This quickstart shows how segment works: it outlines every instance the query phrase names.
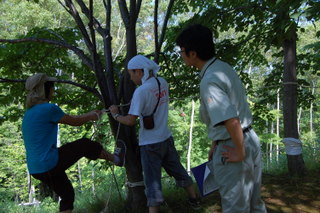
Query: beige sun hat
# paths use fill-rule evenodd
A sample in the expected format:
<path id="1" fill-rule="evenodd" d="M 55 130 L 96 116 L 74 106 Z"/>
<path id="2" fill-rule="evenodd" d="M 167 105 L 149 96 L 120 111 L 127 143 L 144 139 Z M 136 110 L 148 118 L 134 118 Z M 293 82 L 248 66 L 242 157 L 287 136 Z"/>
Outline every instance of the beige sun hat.
<path id="1" fill-rule="evenodd" d="M 30 92 L 28 92 L 26 104 L 27 108 L 30 108 L 35 105 L 41 103 L 48 101 L 45 96 L 44 83 L 48 81 L 57 81 L 57 79 L 53 77 L 50 77 L 43 73 L 37 73 L 32 76 L 28 77 L 26 81 L 25 88 Z"/>

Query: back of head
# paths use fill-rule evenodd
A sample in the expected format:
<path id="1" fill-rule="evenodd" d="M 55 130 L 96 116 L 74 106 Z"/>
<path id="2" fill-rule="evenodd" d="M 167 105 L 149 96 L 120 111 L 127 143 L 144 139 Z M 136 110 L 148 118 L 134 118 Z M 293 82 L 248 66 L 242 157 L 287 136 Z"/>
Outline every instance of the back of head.
<path id="1" fill-rule="evenodd" d="M 185 52 L 188 56 L 189 51 L 194 51 L 196 52 L 198 57 L 202 60 L 208 60 L 215 56 L 215 44 L 214 46 L 212 31 L 208 28 L 204 26 L 199 24 L 195 24 L 188 27 L 183 30 L 178 36 L 176 40 L 177 45 L 181 47 L 181 48 L 185 48 Z"/>
<path id="2" fill-rule="evenodd" d="M 28 77 L 26 81 L 25 87 L 28 92 L 27 97 L 26 104 L 27 108 L 30 108 L 35 105 L 38 104 L 48 101 L 47 93 L 45 87 L 46 82 L 51 82 L 56 81 L 56 78 L 50 77 L 43 73 L 37 73 L 32 76 Z M 53 87 L 53 84 L 50 84 L 51 87 Z"/>

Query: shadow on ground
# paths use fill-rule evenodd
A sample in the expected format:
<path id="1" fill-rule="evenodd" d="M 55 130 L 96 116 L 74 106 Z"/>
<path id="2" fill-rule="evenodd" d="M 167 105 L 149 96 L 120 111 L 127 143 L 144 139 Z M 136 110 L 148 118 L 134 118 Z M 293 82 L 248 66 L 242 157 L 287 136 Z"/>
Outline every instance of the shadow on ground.
<path id="1" fill-rule="evenodd" d="M 290 177 L 287 175 L 279 175 L 275 176 L 273 175 L 263 174 L 262 189 L 262 198 L 265 202 L 268 213 L 320 213 L 320 171 L 309 173 L 304 176 L 305 177 L 299 178 Z M 208 196 L 201 199 L 202 208 L 196 211 L 186 207 L 187 203 L 183 201 L 172 203 L 168 203 L 169 208 L 164 208 L 162 212 L 185 213 L 222 213 L 219 193 L 215 192 Z"/>

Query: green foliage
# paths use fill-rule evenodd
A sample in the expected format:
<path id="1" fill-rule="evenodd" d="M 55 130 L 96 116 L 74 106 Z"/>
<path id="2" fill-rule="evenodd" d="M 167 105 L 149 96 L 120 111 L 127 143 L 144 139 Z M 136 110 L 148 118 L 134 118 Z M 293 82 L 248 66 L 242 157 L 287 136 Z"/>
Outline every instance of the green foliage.
<path id="1" fill-rule="evenodd" d="M 320 2 L 316 0 L 310 0 L 312 1 L 308 1 L 309 5 L 309 7 L 307 7 L 305 12 L 306 16 L 306 18 L 310 21 L 312 21 L 319 20 L 320 16 Z"/>
<path id="2" fill-rule="evenodd" d="M 59 76 L 58 78 L 62 80 L 72 80 L 80 84 L 95 87 L 95 80 L 94 75 L 87 67 L 82 65 L 80 61 L 66 49 L 62 49 L 51 45 L 32 42 L 26 42 L 28 43 L 14 44 L 2 44 L 0 50 L 0 70 L 2 78 L 15 79 L 25 79 L 29 76 L 38 72 L 46 73 L 50 76 Z M 93 105 L 85 99 L 95 100 L 97 103 L 97 98 L 90 94 L 86 94 L 81 90 L 73 86 L 63 85 L 56 83 L 56 95 L 55 102 L 58 103 L 64 104 L 68 103 L 70 108 L 81 107 L 85 109 L 92 109 Z M 34 28 L 26 35 L 21 38 L 43 38 L 61 41 L 74 45 L 80 40 L 78 29 L 69 28 L 65 29 L 57 29 L 53 30 L 45 28 Z M 7 95 L 5 96 L 1 96 L 1 103 L 7 104 L 14 103 L 23 105 L 25 97 L 24 85 L 15 83 L 10 87 L 6 86 L 6 84 L 0 84 L 0 93 Z M 3 113 L 7 119 L 17 119 L 17 116 L 21 116 L 23 108 L 12 105 Z"/>
<path id="3" fill-rule="evenodd" d="M 70 54 L 67 49 L 47 44 L 36 42 L 25 42 L 27 43 L 13 44 L 1 44 L 0 54 L 1 58 L 0 65 L 2 67 L 1 71 L 4 77 L 18 78 L 25 77 L 31 73 L 42 72 L 47 73 L 52 76 L 56 75 L 57 71 L 62 70 L 66 73 L 70 73 L 81 68 Z M 55 30 L 44 28 L 34 28 L 25 35 L 19 37 L 20 39 L 27 38 L 45 38 L 49 40 L 54 40 L 69 43 L 70 45 L 74 45 L 78 42 L 80 38 L 78 30 L 70 28 L 68 29 L 53 29 Z"/>
<path id="4" fill-rule="evenodd" d="M 193 68 L 185 67 L 184 63 L 174 51 L 174 47 L 172 46 L 169 51 L 168 54 L 164 54 L 160 57 L 162 62 L 160 64 L 162 68 L 160 75 L 165 76 L 170 85 L 170 98 L 179 98 L 183 99 L 193 97 L 197 98 L 199 90 L 199 84 L 200 80 L 198 76 L 199 72 Z M 174 103 L 178 104 L 181 102 L 176 102 Z"/>
<path id="5" fill-rule="evenodd" d="M 307 131 L 302 134 L 301 135 L 301 139 L 299 139 L 303 142 L 304 146 L 313 148 L 317 148 L 320 144 L 319 145 L 319 140 L 317 136 L 316 132 L 312 131 L 307 132 Z"/>
<path id="6" fill-rule="evenodd" d="M 31 29 L 36 27 L 41 28 L 48 26 L 54 28 L 62 26 L 72 26 L 75 24 L 71 24 L 71 18 L 64 10 L 61 6 L 57 6 L 57 0 L 38 0 L 39 4 L 34 3 L 33 1 L 17 0 L 7 0 L 2 2 L 0 6 L 0 12 L 3 20 L 0 24 L 0 32 L 1 38 L 16 38 L 20 34 L 26 35 Z"/>
<path id="7" fill-rule="evenodd" d="M 74 212 L 79 213 L 92 213 L 99 212 L 107 206 L 110 213 L 124 212 L 125 205 L 124 196 L 125 189 L 123 187 L 120 192 L 123 193 L 119 195 L 116 185 L 110 174 L 109 176 L 104 178 L 104 182 L 96 183 L 96 191 L 92 194 L 92 189 L 88 189 L 84 190 L 81 194 L 76 194 L 77 199 L 75 203 L 75 208 Z M 116 176 L 119 182 L 119 176 Z"/>
<path id="8" fill-rule="evenodd" d="M 27 171 L 25 161 L 25 153 L 21 138 L 21 134 L 20 127 L 21 120 L 17 122 L 4 121 L 0 127 L 0 145 L 1 149 L 0 153 L 1 157 L 0 162 L 0 188 L 5 190 L 9 195 L 8 199 L 18 201 L 26 199 L 27 185 Z M 4 194 L 4 191 L 0 192 Z"/>
<path id="9" fill-rule="evenodd" d="M 182 100 L 184 101 L 179 101 L 180 103 L 177 107 L 175 103 L 170 107 L 169 114 L 169 126 L 172 132 L 175 141 L 175 145 L 178 152 L 180 156 L 182 164 L 187 168 L 187 154 L 190 138 L 190 133 L 191 113 L 192 107 L 191 100 Z M 208 156 L 209 147 L 211 146 L 211 140 L 207 137 L 207 133 L 205 125 L 200 122 L 199 117 L 199 102 L 195 103 L 194 121 L 192 133 L 191 163 L 191 167 L 196 166 L 206 161 Z"/>
<path id="10" fill-rule="evenodd" d="M 283 41 L 289 38 L 295 32 L 299 29 L 300 33 L 298 37 L 304 38 L 304 34 L 310 26 L 310 22 L 305 22 L 306 18 L 313 21 L 319 19 L 319 13 L 312 9 L 319 7 L 318 2 L 312 1 L 294 1 L 280 0 L 278 1 L 200 1 L 182 1 L 182 7 L 175 9 L 180 12 L 188 12 L 192 11 L 191 18 L 183 22 L 178 23 L 168 29 L 167 38 L 167 45 L 165 49 L 171 59 L 166 61 L 171 61 L 171 67 L 179 67 L 173 74 L 167 75 L 169 80 L 173 82 L 178 78 L 182 83 L 177 84 L 182 88 L 175 87 L 174 95 L 181 97 L 192 96 L 196 94 L 197 89 L 197 82 L 190 82 L 179 76 L 186 76 L 189 80 L 191 76 L 190 72 L 195 72 L 182 66 L 181 63 L 176 63 L 175 55 L 169 53 L 173 48 L 176 37 L 182 28 L 190 24 L 201 23 L 214 31 L 217 53 L 218 57 L 226 61 L 235 67 L 247 88 L 249 96 L 255 95 L 251 101 L 255 103 L 253 110 L 255 118 L 259 120 L 261 115 L 265 115 L 271 118 L 267 104 L 274 105 L 276 102 L 276 94 L 278 89 L 282 92 L 283 55 L 282 48 Z M 299 83 L 302 87 L 299 88 L 299 105 L 306 107 L 314 100 L 309 90 L 305 88 L 309 84 L 302 79 L 311 73 L 318 72 L 318 67 L 300 67 L 300 63 L 312 66 L 319 66 L 318 59 L 319 59 L 317 51 L 308 53 L 308 58 L 304 57 L 303 52 L 298 52 L 299 74 Z M 266 70 L 263 74 L 266 80 L 255 89 L 252 84 L 252 75 L 246 75 L 250 70 L 254 72 L 260 69 Z M 307 11 L 312 11 L 312 19 L 310 14 L 306 16 Z M 308 48 L 318 46 L 314 43 Z M 188 82 L 188 86 L 184 86 L 183 82 Z M 192 80 L 196 76 L 192 76 Z"/>
<path id="11" fill-rule="evenodd" d="M 283 145 L 282 145 L 280 149 L 280 152 L 278 156 L 275 149 L 267 154 L 263 154 L 263 173 L 272 174 L 272 175 L 287 174 L 288 170 L 287 165 L 287 158 Z M 305 165 L 309 172 L 314 171 L 318 171 L 320 167 L 320 159 L 318 154 L 317 154 L 320 147 L 320 146 L 319 142 L 313 143 L 313 139 L 309 140 L 305 138 L 307 137 L 303 137 L 302 142 L 303 142 L 302 153 Z M 271 155 L 269 154 L 272 153 Z"/>
<path id="12" fill-rule="evenodd" d="M 21 205 L 17 205 L 17 203 L 11 201 L 3 202 L 0 203 L 0 208 L 2 212 L 13 213 L 22 212 L 35 213 L 52 212 L 56 212 L 58 208 L 59 208 L 57 203 L 55 202 L 50 198 L 45 198 L 40 204 L 35 206 Z"/>
<path id="13" fill-rule="evenodd" d="M 320 75 L 319 38 L 319 1 L 290 1 L 286 0 L 272 1 L 206 1 L 178 0 L 175 4 L 166 38 L 166 45 L 160 59 L 162 68 L 160 74 L 166 77 L 170 84 L 170 97 L 174 100 L 170 107 L 169 123 L 182 164 L 186 166 L 190 127 L 191 107 L 191 99 L 198 100 L 199 84 L 198 71 L 186 67 L 175 51 L 175 38 L 182 28 L 193 23 L 201 23 L 211 28 L 214 32 L 218 56 L 235 67 L 248 90 L 248 95 L 254 114 L 254 124 L 262 143 L 264 172 L 273 174 L 286 173 L 286 157 L 280 137 L 270 133 L 276 119 L 281 116 L 276 107 L 277 93 L 282 93 L 283 53 L 281 49 L 282 41 L 296 30 L 299 39 L 297 44 L 298 62 L 299 103 L 302 109 L 301 128 L 301 139 L 303 143 L 303 155 L 308 169 L 317 169 L 320 161 L 317 154 L 319 149 L 319 132 L 316 126 L 320 123 L 318 108 L 314 108 L 314 132 L 309 132 L 308 122 L 310 118 L 307 114 L 311 103 L 318 105 L 319 95 L 316 91 L 313 95 L 310 86 L 317 86 L 320 81 L 316 78 Z M 0 209 L 6 212 L 56 212 L 59 206 L 50 198 L 41 199 L 41 205 L 37 207 L 27 206 L 17 206 L 17 203 L 26 202 L 28 193 L 25 157 L 21 135 L 21 118 L 23 114 L 25 91 L 22 83 L 0 83 L 0 90 L 0 156 Z M 74 23 L 56 0 L 39 0 L 35 1 L 9 0 L 1 2 L 0 11 L 3 20 L 0 24 L 0 38 L 44 38 L 65 42 L 81 48 L 84 44 L 78 29 L 74 28 Z M 93 73 L 70 51 L 50 45 L 29 42 L 18 44 L 0 44 L 0 78 L 23 79 L 36 72 L 44 72 L 52 76 L 58 75 L 60 79 L 69 80 L 96 88 L 96 80 Z M 76 189 L 76 197 L 75 212 L 98 212 L 108 203 L 111 212 L 123 212 L 123 199 L 126 195 L 124 169 L 114 169 L 121 195 L 120 199 L 110 165 L 102 161 L 90 161 L 83 159 L 67 171 Z M 93 95 L 73 86 L 57 83 L 55 101 L 69 114 L 77 114 L 101 107 L 101 103 Z M 63 144 L 85 136 L 101 142 L 106 149 L 113 151 L 114 141 L 106 115 L 98 123 L 77 127 L 60 126 L 60 140 Z M 207 137 L 206 126 L 199 121 L 198 110 L 199 102 L 196 102 L 195 116 L 194 121 L 191 160 L 192 167 L 206 161 L 209 147 L 211 142 Z M 153 52 L 153 33 L 151 19 L 152 3 L 146 2 L 143 6 L 143 10 L 137 27 L 138 51 L 145 53 Z M 123 40 L 125 31 L 120 20 L 119 12 L 113 6 L 112 39 L 115 69 L 117 74 L 121 72 L 125 59 Z M 183 203 L 184 192 L 175 188 L 172 178 L 165 178 L 163 182 L 166 197 L 173 203 Z M 105 20 L 104 7 L 97 7 L 96 13 L 99 20 Z M 280 145 L 280 154 L 276 155 L 275 148 Z M 163 3 L 160 13 L 163 17 L 165 7 Z M 280 135 L 283 128 L 280 122 Z"/>
<path id="14" fill-rule="evenodd" d="M 262 172 L 267 174 L 278 175 L 286 174 L 288 172 L 287 163 L 287 159 L 285 154 L 282 154 L 278 156 L 274 154 L 271 157 L 267 155 L 263 155 L 262 166 Z"/>

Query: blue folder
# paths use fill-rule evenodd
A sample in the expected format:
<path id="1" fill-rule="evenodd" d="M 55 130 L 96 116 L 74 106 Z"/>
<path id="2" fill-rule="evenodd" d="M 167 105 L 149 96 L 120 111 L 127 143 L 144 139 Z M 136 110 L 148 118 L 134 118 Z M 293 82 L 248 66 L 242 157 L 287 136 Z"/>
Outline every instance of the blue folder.
<path id="1" fill-rule="evenodd" d="M 213 173 L 212 172 L 207 165 L 210 161 L 199 165 L 193 168 L 191 168 L 191 170 L 196 181 L 201 195 L 202 197 L 207 195 L 213 192 L 219 188 L 214 179 Z"/>

